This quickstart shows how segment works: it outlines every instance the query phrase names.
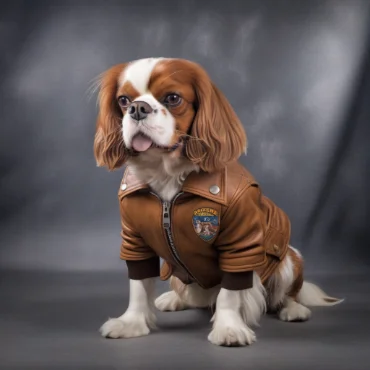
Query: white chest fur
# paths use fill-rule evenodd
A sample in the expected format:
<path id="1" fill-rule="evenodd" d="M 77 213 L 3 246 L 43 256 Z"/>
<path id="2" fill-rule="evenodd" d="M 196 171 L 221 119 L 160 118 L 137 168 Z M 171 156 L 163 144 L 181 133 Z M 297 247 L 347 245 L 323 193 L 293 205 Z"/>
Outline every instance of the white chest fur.
<path id="1" fill-rule="evenodd" d="M 164 201 L 171 201 L 180 190 L 188 174 L 194 171 L 199 171 L 198 167 L 186 159 L 182 157 L 175 159 L 160 153 L 156 155 L 155 153 L 147 154 L 141 155 L 140 159 L 136 158 L 131 158 L 129 164 L 131 170 L 136 177 L 149 185 L 154 192 Z"/>

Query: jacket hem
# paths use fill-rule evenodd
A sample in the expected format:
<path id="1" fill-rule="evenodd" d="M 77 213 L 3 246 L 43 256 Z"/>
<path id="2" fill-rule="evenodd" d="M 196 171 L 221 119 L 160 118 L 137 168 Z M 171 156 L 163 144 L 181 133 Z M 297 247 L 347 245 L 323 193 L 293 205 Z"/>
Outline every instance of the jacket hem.
<path id="1" fill-rule="evenodd" d="M 252 271 L 263 266 L 267 263 L 268 259 L 266 254 L 265 257 L 261 262 L 260 262 L 253 264 L 243 265 L 237 266 L 233 266 L 227 265 L 227 266 L 220 264 L 220 269 L 225 273 L 232 273 L 247 272 Z"/>

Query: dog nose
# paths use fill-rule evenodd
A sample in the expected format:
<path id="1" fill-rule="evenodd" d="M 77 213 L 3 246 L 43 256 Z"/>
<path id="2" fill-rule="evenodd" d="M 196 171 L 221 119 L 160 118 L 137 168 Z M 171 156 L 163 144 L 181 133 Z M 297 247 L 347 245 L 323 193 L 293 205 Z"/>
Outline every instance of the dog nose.
<path id="1" fill-rule="evenodd" d="M 132 102 L 129 108 L 128 112 L 132 118 L 138 121 L 145 119 L 149 113 L 151 113 L 153 110 L 149 104 L 143 101 L 136 101 Z"/>

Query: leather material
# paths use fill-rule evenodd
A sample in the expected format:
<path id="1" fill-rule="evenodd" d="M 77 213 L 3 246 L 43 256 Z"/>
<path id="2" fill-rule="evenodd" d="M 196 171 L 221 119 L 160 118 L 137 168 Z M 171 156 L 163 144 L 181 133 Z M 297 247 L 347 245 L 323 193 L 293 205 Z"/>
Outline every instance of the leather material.
<path id="1" fill-rule="evenodd" d="M 161 267 L 160 272 L 160 276 L 161 280 L 166 280 L 170 278 L 173 272 L 173 269 L 171 265 L 165 261 L 164 261 Z"/>
<path id="2" fill-rule="evenodd" d="M 154 257 L 159 256 L 165 261 L 159 274 L 164 281 L 174 274 L 186 284 L 196 282 L 204 288 L 209 288 L 222 283 L 224 277 L 228 288 L 233 290 L 233 283 L 239 289 L 249 288 L 251 280 L 246 273 L 245 286 L 240 283 L 240 273 L 256 270 L 264 281 L 270 276 L 287 252 L 290 236 L 290 222 L 286 214 L 269 199 L 262 195 L 260 187 L 251 174 L 238 162 L 233 162 L 221 171 L 214 173 L 192 172 L 184 182 L 181 192 L 171 207 L 171 233 L 177 257 L 171 249 L 162 221 L 162 201 L 151 192 L 147 184 L 140 183 L 127 166 L 118 195 L 120 204 L 122 232 L 121 258 L 128 261 L 136 261 L 152 259 L 153 263 L 157 263 Z M 200 208 L 217 218 L 218 225 L 209 226 L 214 234 L 197 234 L 193 221 L 196 213 Z M 216 185 L 220 191 L 215 195 L 209 190 Z M 143 272 L 139 273 L 131 271 L 131 276 L 143 276 Z M 128 264 L 129 271 L 140 264 Z M 147 268 L 148 272 L 153 274 L 154 268 Z"/>

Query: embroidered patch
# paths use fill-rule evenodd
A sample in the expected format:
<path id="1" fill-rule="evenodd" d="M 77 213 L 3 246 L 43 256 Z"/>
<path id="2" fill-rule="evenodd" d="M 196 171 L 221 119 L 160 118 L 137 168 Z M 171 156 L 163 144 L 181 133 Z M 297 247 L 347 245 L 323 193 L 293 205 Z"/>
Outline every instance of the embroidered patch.
<path id="1" fill-rule="evenodd" d="M 199 237 L 206 241 L 212 240 L 217 233 L 219 226 L 219 218 L 218 213 L 215 209 L 211 208 L 198 208 L 193 213 L 193 226 L 195 231 Z"/>

